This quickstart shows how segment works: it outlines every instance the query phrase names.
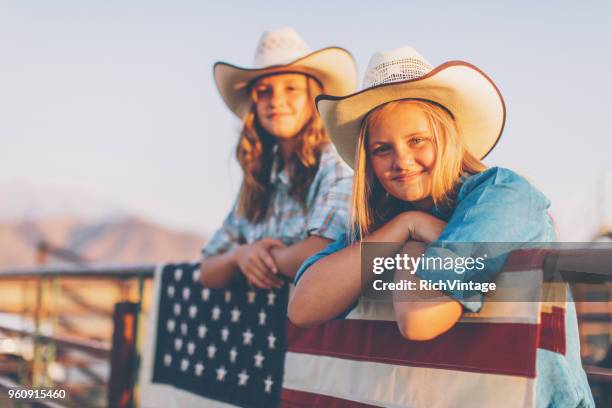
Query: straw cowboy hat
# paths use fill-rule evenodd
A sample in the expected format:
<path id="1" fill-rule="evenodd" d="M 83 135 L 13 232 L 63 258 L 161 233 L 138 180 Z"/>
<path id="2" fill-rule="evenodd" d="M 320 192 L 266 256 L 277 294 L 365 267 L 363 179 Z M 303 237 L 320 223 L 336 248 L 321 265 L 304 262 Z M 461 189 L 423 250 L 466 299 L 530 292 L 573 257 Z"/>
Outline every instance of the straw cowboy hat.
<path id="1" fill-rule="evenodd" d="M 254 68 L 243 68 L 224 62 L 216 62 L 213 69 L 216 85 L 227 106 L 240 118 L 247 114 L 251 103 L 249 88 L 253 81 L 260 77 L 277 73 L 301 73 L 314 77 L 323 87 L 325 93 L 333 95 L 344 95 L 355 91 L 357 84 L 356 64 L 352 56 L 347 50 L 337 47 L 324 48 L 313 52 L 294 29 L 288 27 L 277 30 L 264 32 L 257 47 L 254 60 Z"/>
<path id="2" fill-rule="evenodd" d="M 505 121 L 505 105 L 500 92 L 492 80 L 476 67 L 464 61 L 451 61 L 434 68 L 411 47 L 404 47 L 390 51 L 377 53 L 372 57 L 368 66 L 361 91 L 345 96 L 320 95 L 316 98 L 317 106 L 326 129 L 339 154 L 350 167 L 354 165 L 357 142 L 364 118 L 375 108 L 388 102 L 407 99 L 414 99 L 430 101 L 443 106 L 451 113 L 468 150 L 475 156 L 482 159 L 491 151 L 501 136 Z"/>

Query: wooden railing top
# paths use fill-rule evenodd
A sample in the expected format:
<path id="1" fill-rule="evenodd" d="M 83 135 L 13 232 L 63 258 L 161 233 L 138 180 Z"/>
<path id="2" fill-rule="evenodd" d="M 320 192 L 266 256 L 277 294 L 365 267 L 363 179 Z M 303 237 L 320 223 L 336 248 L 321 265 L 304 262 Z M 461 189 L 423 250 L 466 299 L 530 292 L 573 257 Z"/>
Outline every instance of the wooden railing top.
<path id="1" fill-rule="evenodd" d="M 156 268 L 155 264 L 114 265 L 110 264 L 88 264 L 86 265 L 78 265 L 56 266 L 40 267 L 20 268 L 0 269 L 0 279 L 5 278 L 36 277 L 51 277 L 55 276 L 70 277 L 77 277 L 81 278 L 85 277 L 98 278 L 102 277 L 122 279 L 138 277 L 147 278 L 152 277 Z"/>

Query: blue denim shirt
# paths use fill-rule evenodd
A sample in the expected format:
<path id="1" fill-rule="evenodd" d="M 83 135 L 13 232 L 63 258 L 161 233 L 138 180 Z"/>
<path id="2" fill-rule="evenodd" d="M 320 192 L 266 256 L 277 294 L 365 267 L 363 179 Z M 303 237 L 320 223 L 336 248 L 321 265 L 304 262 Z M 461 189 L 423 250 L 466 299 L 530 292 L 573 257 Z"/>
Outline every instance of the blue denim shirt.
<path id="1" fill-rule="evenodd" d="M 548 199 L 525 179 L 509 169 L 494 167 L 480 173 L 463 178 L 463 183 L 459 191 L 453 208 L 433 208 L 430 213 L 448 223 L 440 236 L 438 242 L 514 242 L 518 243 L 537 242 L 550 242 L 554 240 L 554 231 L 552 221 L 548 213 L 550 203 Z M 594 407 L 594 402 L 580 358 L 580 347 L 576 314 L 573 302 L 568 301 L 565 315 L 566 337 L 566 351 L 565 355 L 542 349 L 537 349 L 536 368 L 537 375 L 536 390 L 536 407 Z M 323 250 L 307 259 L 296 274 L 295 280 L 296 284 L 310 266 L 322 258 L 347 247 L 346 233 L 343 233 Z M 468 311 L 479 311 L 482 298 L 467 300 L 455 293 L 446 293 L 462 303 Z M 500 268 L 486 268 L 493 276 L 488 277 L 491 281 Z M 427 271 L 429 279 L 446 279 L 444 275 L 432 276 L 431 271 Z"/>

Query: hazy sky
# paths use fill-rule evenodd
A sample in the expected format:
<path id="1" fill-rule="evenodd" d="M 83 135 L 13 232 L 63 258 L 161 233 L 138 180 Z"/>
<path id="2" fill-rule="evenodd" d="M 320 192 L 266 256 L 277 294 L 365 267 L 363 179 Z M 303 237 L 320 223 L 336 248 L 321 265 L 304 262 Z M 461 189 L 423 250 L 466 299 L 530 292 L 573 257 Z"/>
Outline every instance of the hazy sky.
<path id="1" fill-rule="evenodd" d="M 510 167 L 527 176 L 552 199 L 554 213 L 567 240 L 570 232 L 585 235 L 598 220 L 603 204 L 596 204 L 597 184 L 606 171 L 612 176 L 610 110 L 612 51 L 612 2 L 514 2 L 504 5 L 491 2 L 328 1 L 276 2 L 200 1 L 0 1 L 0 180 L 28 180 L 80 188 L 111 200 L 166 224 L 209 233 L 221 222 L 235 196 L 241 176 L 232 156 L 239 125 L 217 94 L 211 72 L 214 61 L 222 60 L 250 67 L 256 44 L 263 30 L 293 25 L 314 49 L 335 44 L 350 49 L 359 64 L 360 80 L 372 52 L 411 44 L 434 65 L 456 58 L 472 62 L 490 75 L 505 96 L 508 116 L 505 134 L 485 163 Z"/>

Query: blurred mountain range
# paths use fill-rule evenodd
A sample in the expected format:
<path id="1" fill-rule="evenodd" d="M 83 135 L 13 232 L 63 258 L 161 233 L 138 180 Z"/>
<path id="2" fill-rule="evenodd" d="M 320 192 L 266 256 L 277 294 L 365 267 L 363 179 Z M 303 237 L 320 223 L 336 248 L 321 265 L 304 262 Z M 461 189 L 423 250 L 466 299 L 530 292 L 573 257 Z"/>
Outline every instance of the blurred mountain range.
<path id="1" fill-rule="evenodd" d="M 55 247 L 68 250 L 91 262 L 118 263 L 123 264 L 197 260 L 205 237 L 193 233 L 169 228 L 130 212 L 110 201 L 79 190 L 27 182 L 5 182 L 0 184 L 0 268 L 34 266 L 36 262 L 36 249 L 38 244 L 43 241 Z M 49 264 L 60 264 L 61 260 L 50 257 Z"/>

